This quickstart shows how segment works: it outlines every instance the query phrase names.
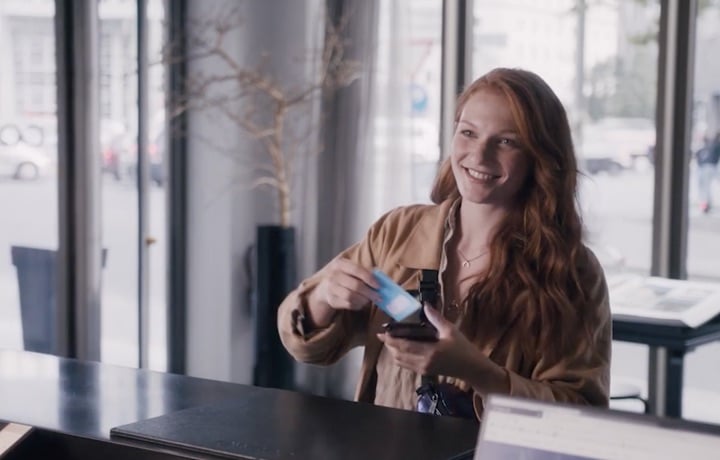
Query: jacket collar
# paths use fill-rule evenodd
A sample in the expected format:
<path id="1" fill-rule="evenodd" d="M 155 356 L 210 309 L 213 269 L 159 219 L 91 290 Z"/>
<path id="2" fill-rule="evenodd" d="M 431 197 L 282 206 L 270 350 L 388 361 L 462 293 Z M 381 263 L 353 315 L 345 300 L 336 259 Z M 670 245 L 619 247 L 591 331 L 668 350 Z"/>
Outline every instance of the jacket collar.
<path id="1" fill-rule="evenodd" d="M 430 207 L 427 211 L 420 216 L 408 238 L 403 251 L 399 258 L 399 264 L 407 268 L 422 269 L 436 269 L 440 267 L 443 244 L 437 245 L 438 241 L 444 242 L 445 230 L 450 212 L 456 200 L 446 200 L 438 205 Z M 428 250 L 430 248 L 436 248 L 435 252 Z"/>
<path id="2" fill-rule="evenodd" d="M 455 200 L 447 200 L 435 206 L 430 207 L 417 221 L 413 230 L 409 235 L 405 246 L 399 258 L 399 264 L 405 268 L 414 269 L 440 269 L 442 255 L 447 237 L 446 229 L 453 226 L 452 218 L 456 215 L 460 199 Z M 486 356 L 492 356 L 498 343 L 508 332 L 519 317 L 520 309 L 517 309 L 505 324 L 498 325 L 498 332 L 493 339 L 483 344 L 482 350 Z M 437 252 L 432 252 L 429 248 L 437 248 Z M 379 354 L 380 347 L 373 351 Z M 441 241 L 441 244 L 436 246 L 436 241 Z"/>

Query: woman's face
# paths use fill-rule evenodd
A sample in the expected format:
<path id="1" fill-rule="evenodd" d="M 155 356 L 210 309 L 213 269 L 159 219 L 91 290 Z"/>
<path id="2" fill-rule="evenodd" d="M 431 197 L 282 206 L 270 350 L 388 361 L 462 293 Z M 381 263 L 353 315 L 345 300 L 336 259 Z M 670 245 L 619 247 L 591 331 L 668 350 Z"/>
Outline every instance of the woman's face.
<path id="1" fill-rule="evenodd" d="M 530 159 L 521 147 L 519 134 L 506 99 L 501 93 L 490 90 L 480 90 L 469 98 L 462 110 L 453 136 L 451 162 L 453 173 L 461 196 L 472 203 L 485 204 L 506 208 L 511 207 L 524 184 L 530 168 Z"/>

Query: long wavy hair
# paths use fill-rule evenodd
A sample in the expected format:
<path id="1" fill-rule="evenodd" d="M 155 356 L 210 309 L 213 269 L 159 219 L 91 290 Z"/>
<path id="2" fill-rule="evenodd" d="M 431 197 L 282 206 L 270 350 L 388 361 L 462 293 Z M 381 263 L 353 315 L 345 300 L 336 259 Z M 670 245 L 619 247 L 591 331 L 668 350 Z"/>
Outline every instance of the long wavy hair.
<path id="1" fill-rule="evenodd" d="M 497 333 L 497 325 L 506 323 L 516 318 L 523 333 L 536 337 L 537 341 L 522 340 L 527 353 L 548 352 L 567 350 L 566 328 L 576 328 L 581 314 L 578 308 L 585 300 L 577 268 L 579 259 L 586 257 L 582 242 L 583 228 L 577 205 L 576 189 L 578 172 L 569 124 L 562 104 L 549 86 L 535 73 L 518 69 L 498 68 L 479 78 L 466 88 L 458 98 L 455 118 L 456 124 L 467 101 L 480 90 L 493 90 L 505 96 L 515 122 L 522 147 L 530 159 L 529 176 L 514 208 L 503 220 L 490 243 L 490 261 L 488 270 L 470 289 L 464 304 L 467 314 L 462 328 L 471 339 L 492 340 Z M 460 196 L 448 157 L 440 166 L 430 198 L 437 203 Z"/>

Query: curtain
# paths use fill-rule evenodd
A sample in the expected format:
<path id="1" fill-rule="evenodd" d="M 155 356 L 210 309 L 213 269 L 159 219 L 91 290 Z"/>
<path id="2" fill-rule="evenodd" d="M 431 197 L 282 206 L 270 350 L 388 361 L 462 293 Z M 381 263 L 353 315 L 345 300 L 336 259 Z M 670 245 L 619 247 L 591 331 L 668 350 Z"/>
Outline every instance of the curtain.
<path id="1" fill-rule="evenodd" d="M 383 213 L 396 206 L 421 201 L 428 201 L 429 190 L 439 156 L 437 136 L 439 115 L 433 122 L 427 122 L 433 116 L 423 112 L 413 99 L 413 90 L 431 65 L 430 50 L 436 50 L 438 67 L 433 69 L 439 75 L 439 40 L 434 45 L 427 39 L 416 40 L 422 24 L 411 19 L 429 15 L 411 15 L 414 4 L 398 0 L 378 1 L 327 0 L 327 13 L 335 18 L 348 17 L 350 21 L 347 31 L 348 57 L 361 63 L 361 76 L 353 85 L 338 92 L 324 104 L 324 133 L 322 141 L 324 148 L 317 160 L 315 181 L 306 180 L 303 228 L 303 242 L 302 277 L 307 276 L 325 264 L 341 251 L 362 238 L 370 225 Z M 326 368 L 299 366 L 297 377 L 301 390 L 344 399 L 352 399 L 361 363 L 362 349 L 355 349 L 336 365 Z M 436 34 L 440 36 L 440 15 L 436 14 Z"/>

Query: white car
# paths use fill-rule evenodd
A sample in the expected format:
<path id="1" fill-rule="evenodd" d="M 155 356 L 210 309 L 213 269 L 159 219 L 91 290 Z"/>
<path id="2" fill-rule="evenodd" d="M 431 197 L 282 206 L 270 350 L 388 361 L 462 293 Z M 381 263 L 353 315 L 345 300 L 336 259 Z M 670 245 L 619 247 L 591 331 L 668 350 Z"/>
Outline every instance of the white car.
<path id="1" fill-rule="evenodd" d="M 41 149 L 22 143 L 12 145 L 0 144 L 0 176 L 5 177 L 11 177 L 18 180 L 33 180 L 42 176 L 47 173 L 52 164 L 52 159 L 46 152 Z"/>
<path id="2" fill-rule="evenodd" d="M 603 171 L 613 173 L 644 166 L 643 162 L 651 164 L 650 151 L 655 142 L 655 128 L 653 120 L 641 118 L 608 117 L 585 125 L 583 131 L 582 141 L 576 149 L 581 162 L 587 172 L 594 174 Z"/>

